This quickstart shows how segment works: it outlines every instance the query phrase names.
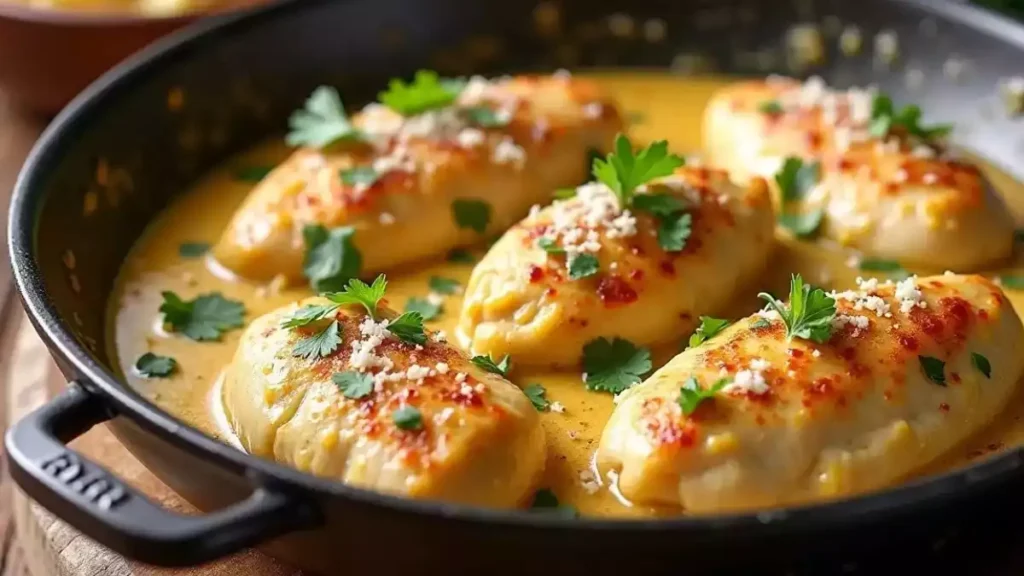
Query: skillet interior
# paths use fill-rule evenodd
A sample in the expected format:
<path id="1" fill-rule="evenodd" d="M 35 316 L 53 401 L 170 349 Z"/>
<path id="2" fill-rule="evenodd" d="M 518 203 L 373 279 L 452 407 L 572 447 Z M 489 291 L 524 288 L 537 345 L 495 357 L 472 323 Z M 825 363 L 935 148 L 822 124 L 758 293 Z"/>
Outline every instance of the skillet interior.
<path id="1" fill-rule="evenodd" d="M 944 61 L 953 52 L 983 65 L 971 70 L 968 82 L 914 94 L 935 121 L 951 119 L 973 127 L 960 141 L 1020 178 L 1024 171 L 1013 166 L 1022 129 L 984 120 L 981 106 L 962 104 L 994 101 L 998 78 L 1011 74 L 1024 42 L 1020 29 L 972 11 L 966 18 L 986 27 L 984 31 L 935 18 L 937 34 L 926 36 L 919 22 L 925 11 L 909 3 L 877 1 L 786 4 L 674 2 L 616 3 L 565 2 L 558 11 L 563 34 L 539 34 L 538 13 L 529 7 L 485 6 L 459 0 L 413 5 L 399 1 L 342 3 L 310 0 L 270 9 L 243 24 L 232 25 L 172 50 L 127 75 L 110 77 L 57 121 L 44 140 L 20 186 L 12 246 L 27 248 L 26 237 L 34 237 L 34 253 L 15 254 L 23 293 L 34 307 L 45 299 L 54 316 L 42 319 L 50 333 L 66 328 L 89 354 L 68 372 L 103 371 L 102 389 L 114 385 L 104 345 L 105 302 L 124 256 L 148 222 L 180 190 L 229 155 L 280 129 L 288 113 L 319 83 L 335 83 L 351 103 L 373 95 L 365 90 L 422 66 L 448 74 L 493 73 L 561 67 L 668 66 L 680 52 L 690 55 L 679 60 L 719 71 L 753 74 L 788 72 L 777 46 L 790 23 L 833 15 L 862 27 L 866 38 L 884 26 L 900 34 L 902 59 L 931 75 L 939 75 Z M 644 532 L 675 528 L 674 541 L 686 533 L 689 546 L 715 547 L 763 534 L 761 547 L 770 548 L 772 540 L 816 529 L 820 524 L 798 522 L 802 514 L 781 513 L 767 516 L 635 525 L 629 540 L 640 548 L 662 548 Z M 199 466 L 206 488 L 182 476 L 196 458 L 168 453 L 163 444 L 121 419 L 115 428 L 130 447 L 167 482 L 203 507 L 215 507 L 245 492 L 243 485 L 217 493 L 207 487 L 213 477 L 238 486 L 237 479 L 208 463 Z M 807 70 L 837 84 L 878 83 L 898 100 L 904 97 L 904 68 L 876 69 L 867 50 L 858 58 L 829 58 L 824 68 Z M 816 511 L 818 523 L 911 504 L 908 495 L 945 495 L 966 485 L 966 475 L 952 475 L 945 484 L 932 482 L 925 488 L 909 486 L 882 497 Z M 373 502 L 395 500 L 362 495 L 358 508 L 336 511 L 348 522 L 375 514 L 374 525 L 384 527 L 401 517 L 412 534 L 432 529 L 431 516 L 406 517 L 408 511 L 456 512 L 454 508 L 398 503 L 396 512 L 379 512 Z M 609 36 L 606 17 L 621 10 L 641 22 L 654 15 L 668 22 L 669 36 L 662 44 L 643 41 L 643 35 Z M 591 547 L 624 527 L 586 520 L 564 535 L 564 549 Z M 162 414 L 144 426 L 179 432 L 175 444 L 200 443 L 209 453 L 226 451 L 192 431 L 177 431 L 169 416 Z M 531 520 L 504 520 L 506 537 L 529 540 Z M 325 482 L 301 477 L 302 483 L 328 493 L 352 493 Z M 1019 452 L 988 465 L 989 470 L 1020 467 Z M 284 478 L 299 479 L 300 475 L 262 462 L 252 466 Z M 124 408 L 142 403 L 132 391 L 116 387 Z M 485 54 L 489 36 L 501 39 L 492 55 Z M 472 522 L 461 522 L 449 537 L 472 529 Z M 236 471 L 251 460 L 233 453 Z M 184 104 L 178 113 L 168 107 L 180 95 Z M 497 520 L 499 514 L 476 512 L 471 516 Z M 140 411 L 154 416 L 158 409 L 146 404 Z M 724 542 L 717 528 L 733 528 Z M 411 559 L 430 557 L 426 550 L 410 555 Z M 558 529 L 558 522 L 542 522 L 550 530 Z M 762 523 L 779 528 L 757 530 Z M 991 476 L 976 468 L 975 477 Z M 65 255 L 74 247 L 73 262 Z"/>

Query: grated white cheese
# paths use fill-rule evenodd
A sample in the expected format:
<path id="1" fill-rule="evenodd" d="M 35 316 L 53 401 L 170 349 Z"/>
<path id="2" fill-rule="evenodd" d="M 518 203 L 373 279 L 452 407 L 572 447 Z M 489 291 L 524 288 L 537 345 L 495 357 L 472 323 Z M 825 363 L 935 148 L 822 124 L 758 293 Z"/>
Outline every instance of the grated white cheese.
<path id="1" fill-rule="evenodd" d="M 486 137 L 483 131 L 475 128 L 464 128 L 458 133 L 457 141 L 460 147 L 467 149 L 475 148 L 481 145 L 485 142 Z"/>
<path id="2" fill-rule="evenodd" d="M 759 358 L 752 360 L 749 369 L 741 370 L 737 372 L 732 382 L 723 388 L 723 391 L 727 393 L 748 393 L 756 395 L 762 395 L 768 392 L 770 388 L 765 380 L 763 372 L 770 367 L 768 362 Z"/>
<path id="3" fill-rule="evenodd" d="M 492 160 L 498 164 L 512 164 L 521 169 L 526 159 L 525 150 L 514 142 L 511 137 L 505 136 L 495 147 L 492 154 Z"/>
<path id="4" fill-rule="evenodd" d="M 916 282 L 917 275 L 908 278 L 897 283 L 895 291 L 895 296 L 900 302 L 900 311 L 903 313 L 908 313 L 915 307 L 926 308 L 928 303 L 924 301 L 922 292 L 919 290 Z"/>
<path id="5" fill-rule="evenodd" d="M 862 331 L 867 330 L 869 323 L 868 317 L 856 315 L 852 315 L 838 314 L 833 318 L 832 325 L 835 330 L 842 330 L 848 325 L 855 327 L 851 336 L 855 337 L 859 336 Z"/>
<path id="6" fill-rule="evenodd" d="M 553 401 L 549 406 L 550 411 L 561 414 L 565 412 L 564 406 L 558 401 Z"/>
<path id="7" fill-rule="evenodd" d="M 592 102 L 584 105 L 583 104 L 582 111 L 584 118 L 591 119 L 598 119 L 604 114 L 604 104 L 599 102 Z"/>
<path id="8" fill-rule="evenodd" d="M 380 224 L 385 225 L 385 226 L 394 224 L 396 220 L 394 216 L 387 212 L 382 212 L 379 216 L 378 220 Z"/>

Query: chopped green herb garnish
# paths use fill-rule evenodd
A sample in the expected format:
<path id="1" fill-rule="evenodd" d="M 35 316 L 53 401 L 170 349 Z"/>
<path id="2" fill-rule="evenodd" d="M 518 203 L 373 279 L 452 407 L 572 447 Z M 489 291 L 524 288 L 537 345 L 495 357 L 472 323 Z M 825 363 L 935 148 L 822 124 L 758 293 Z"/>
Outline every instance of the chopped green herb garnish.
<path id="1" fill-rule="evenodd" d="M 760 112 L 771 115 L 779 115 L 783 113 L 784 109 L 778 100 L 767 100 L 760 103 L 758 107 Z"/>
<path id="2" fill-rule="evenodd" d="M 597 273 L 599 269 L 599 262 L 596 256 L 586 253 L 576 255 L 568 262 L 569 278 L 573 280 L 577 280 L 583 278 L 588 277 Z"/>
<path id="3" fill-rule="evenodd" d="M 820 180 L 820 163 L 816 161 L 805 164 L 800 158 L 788 157 L 779 172 L 776 173 L 774 178 L 779 187 L 783 204 L 803 200 Z"/>
<path id="4" fill-rule="evenodd" d="M 489 356 L 478 355 L 471 358 L 471 362 L 485 371 L 507 377 L 511 367 L 511 358 L 506 355 L 501 361 L 496 364 Z"/>
<path id="5" fill-rule="evenodd" d="M 909 272 L 902 267 L 900 263 L 892 260 L 874 259 L 865 259 L 860 262 L 859 269 L 863 271 L 878 272 L 886 273 L 887 275 L 897 279 L 904 279 L 909 277 Z"/>
<path id="6" fill-rule="evenodd" d="M 767 301 L 769 305 L 779 313 L 787 328 L 787 334 L 790 339 L 795 337 L 823 343 L 830 338 L 832 331 L 832 321 L 836 314 L 835 300 L 820 289 L 805 285 L 801 276 L 795 273 L 791 278 L 790 301 L 788 306 L 766 293 L 760 293 L 759 297 Z"/>
<path id="7" fill-rule="evenodd" d="M 339 333 L 340 326 L 337 320 L 333 320 L 321 329 L 301 338 L 294 346 L 292 352 L 293 356 L 299 357 L 309 360 L 326 357 L 335 351 L 341 343 L 342 339 Z"/>
<path id="8" fill-rule="evenodd" d="M 382 103 L 403 116 L 414 116 L 432 110 L 446 107 L 453 104 L 464 87 L 464 83 L 457 80 L 440 79 L 436 72 L 428 70 L 421 70 L 416 73 L 412 82 L 407 85 L 402 79 L 391 79 L 388 90 L 379 93 L 379 98 Z"/>
<path id="9" fill-rule="evenodd" d="M 469 199 L 457 199 L 452 202 L 452 209 L 453 217 L 457 225 L 461 229 L 471 229 L 480 234 L 484 234 L 491 220 L 492 207 L 486 202 L 481 200 Z"/>
<path id="10" fill-rule="evenodd" d="M 305 104 L 305 108 L 292 114 L 289 120 L 290 131 L 286 137 L 286 143 L 291 146 L 308 146 L 316 148 L 323 148 L 341 140 L 359 140 L 361 135 L 348 119 L 338 92 L 333 87 L 321 86 L 314 91 Z"/>
<path id="11" fill-rule="evenodd" d="M 450 278 L 435 276 L 431 276 L 428 282 L 429 289 L 433 292 L 444 295 L 451 295 L 459 293 L 460 285 L 458 281 Z"/>
<path id="12" fill-rule="evenodd" d="M 707 316 L 700 316 L 700 324 L 690 338 L 689 343 L 689 347 L 695 347 L 715 336 L 731 323 L 725 319 L 719 319 Z"/>
<path id="13" fill-rule="evenodd" d="M 883 139 L 895 130 L 900 131 L 912 137 L 928 142 L 945 137 L 952 131 L 952 125 L 944 124 L 927 127 L 921 125 L 921 109 L 915 105 L 908 105 L 899 110 L 896 110 L 890 97 L 879 92 L 875 97 L 872 104 L 871 122 L 869 128 L 871 135 Z"/>
<path id="14" fill-rule="evenodd" d="M 462 112 L 470 123 L 477 126 L 485 128 L 502 127 L 507 126 L 511 120 L 511 114 L 500 114 L 496 111 L 490 108 L 483 106 L 474 107 L 463 109 Z"/>
<path id="15" fill-rule="evenodd" d="M 805 238 L 814 236 L 817 232 L 821 224 L 824 214 L 824 209 L 819 209 L 800 214 L 792 213 L 783 213 L 778 216 L 778 223 L 785 228 L 789 230 L 795 236 L 799 238 Z"/>
<path id="16" fill-rule="evenodd" d="M 1007 288 L 1018 290 L 1024 290 L 1024 276 L 1020 275 L 1004 275 L 999 277 L 1000 285 Z"/>
<path id="17" fill-rule="evenodd" d="M 173 292 L 166 291 L 162 293 L 163 302 L 159 309 L 164 315 L 164 319 L 173 331 L 181 333 L 192 340 L 201 341 L 212 341 L 219 340 L 223 332 L 243 326 L 245 309 L 241 302 L 224 298 L 220 293 L 208 293 L 189 301 L 184 301 Z"/>
<path id="18" fill-rule="evenodd" d="M 536 492 L 531 506 L 531 510 L 542 511 L 546 513 L 552 513 L 562 517 L 575 518 L 579 516 L 578 510 L 574 507 L 569 505 L 561 505 L 555 494 L 549 489 L 541 489 Z"/>
<path id="19" fill-rule="evenodd" d="M 628 340 L 616 338 L 610 341 L 605 338 L 598 338 L 587 343 L 583 349 L 583 365 L 586 376 L 586 386 L 588 390 L 603 391 L 618 394 L 636 384 L 650 371 L 652 366 L 649 350 L 643 347 L 637 347 Z"/>
<path id="20" fill-rule="evenodd" d="M 332 374 L 332 380 L 338 387 L 341 392 L 346 398 L 355 399 L 360 399 L 369 395 L 374 390 L 374 382 L 372 376 L 354 371 L 346 371 Z"/>
<path id="21" fill-rule="evenodd" d="M 593 174 L 597 180 L 605 184 L 616 194 L 622 209 L 631 207 L 636 188 L 656 178 L 671 175 L 676 168 L 683 165 L 684 161 L 681 157 L 669 153 L 667 141 L 656 141 L 634 155 L 631 143 L 625 135 L 619 133 L 615 142 L 615 151 L 603 159 L 596 159 L 593 164 Z"/>
<path id="22" fill-rule="evenodd" d="M 538 383 L 530 383 L 523 390 L 524 393 L 538 411 L 543 411 L 547 410 L 551 403 L 546 399 L 546 390 L 544 386 Z"/>
<path id="23" fill-rule="evenodd" d="M 369 285 L 357 278 L 350 279 L 346 287 L 342 291 L 323 294 L 327 299 L 336 304 L 342 305 L 355 304 L 363 306 L 371 318 L 376 319 L 376 310 L 386 291 L 387 283 L 386 275 L 381 274 Z"/>
<path id="24" fill-rule="evenodd" d="M 991 379 L 991 366 L 989 360 L 984 356 L 978 353 L 972 352 L 971 355 L 972 365 L 988 379 Z"/>
<path id="25" fill-rule="evenodd" d="M 410 431 L 422 429 L 423 424 L 421 412 L 415 406 L 405 406 L 395 410 L 392 414 L 392 420 L 399 429 Z"/>
<path id="26" fill-rule="evenodd" d="M 339 174 L 342 182 L 349 186 L 354 186 L 361 185 L 367 187 L 371 186 L 382 176 L 371 166 L 358 166 L 349 169 L 341 170 Z"/>
<path id="27" fill-rule="evenodd" d="M 645 211 L 659 217 L 673 216 L 686 209 L 686 204 L 680 199 L 674 196 L 667 194 L 660 193 L 656 194 L 642 194 L 634 197 L 632 206 L 636 209 L 641 211 Z"/>
<path id="28" fill-rule="evenodd" d="M 177 363 L 175 359 L 170 357 L 162 356 L 147 352 L 138 358 L 134 366 L 136 372 L 141 376 L 147 378 L 160 378 L 168 376 L 175 371 L 177 367 Z"/>
<path id="29" fill-rule="evenodd" d="M 210 243 L 196 242 L 188 242 L 179 245 L 179 255 L 183 258 L 192 259 L 201 257 L 209 251 L 210 247 Z"/>
<path id="30" fill-rule="evenodd" d="M 324 319 L 335 313 L 338 307 L 336 304 L 311 304 L 302 307 L 285 320 L 282 324 L 282 328 L 292 328 L 305 326 L 317 321 Z"/>
<path id="31" fill-rule="evenodd" d="M 387 329 L 402 341 L 407 343 L 423 345 L 427 340 L 423 324 L 423 318 L 418 312 L 405 312 L 388 323 Z"/>
<path id="32" fill-rule="evenodd" d="M 234 171 L 234 179 L 242 182 L 251 183 L 257 183 L 263 180 L 269 173 L 273 171 L 273 167 L 269 166 L 245 166 L 239 168 Z"/>
<path id="33" fill-rule="evenodd" d="M 750 329 L 755 329 L 766 328 L 771 325 L 770 321 L 765 318 L 760 318 L 755 321 L 750 325 Z"/>
<path id="34" fill-rule="evenodd" d="M 946 387 L 946 379 L 944 371 L 945 367 L 945 362 L 936 358 L 927 356 L 918 356 L 919 362 L 922 370 L 929 380 L 938 385 Z"/>
<path id="35" fill-rule="evenodd" d="M 720 379 L 708 389 L 702 389 L 696 379 L 691 375 L 680 389 L 680 395 L 678 402 L 682 410 L 683 414 L 688 416 L 695 412 L 699 405 L 706 400 L 714 398 L 715 394 L 724 388 L 730 381 L 725 378 Z"/>
<path id="36" fill-rule="evenodd" d="M 692 216 L 688 213 L 683 213 L 672 216 L 662 217 L 657 232 L 657 236 L 660 247 L 667 252 L 677 252 L 681 251 L 685 248 L 686 243 L 692 232 Z"/>
<path id="37" fill-rule="evenodd" d="M 570 199 L 576 196 L 577 192 L 576 188 L 560 188 L 555 190 L 553 194 L 553 198 L 560 200 L 565 200 Z"/>
<path id="38" fill-rule="evenodd" d="M 450 251 L 447 256 L 447 261 L 455 263 L 471 264 L 475 264 L 476 260 L 472 253 L 468 250 L 456 248 Z"/>
<path id="39" fill-rule="evenodd" d="M 303 272 L 315 292 L 339 291 L 349 280 L 358 277 L 362 267 L 362 255 L 353 243 L 355 231 L 354 227 L 340 227 L 329 230 L 322 226 L 313 224 L 303 227 L 303 236 L 306 250 L 303 266 Z"/>
<path id="40" fill-rule="evenodd" d="M 540 237 L 537 242 L 537 246 L 546 252 L 546 253 L 556 255 L 565 254 L 565 249 L 560 246 L 556 241 L 546 237 Z"/>
<path id="41" fill-rule="evenodd" d="M 441 314 L 443 307 L 439 304 L 434 304 L 425 299 L 413 297 L 409 299 L 405 306 L 404 312 L 414 312 L 420 314 L 424 321 L 432 320 Z"/>

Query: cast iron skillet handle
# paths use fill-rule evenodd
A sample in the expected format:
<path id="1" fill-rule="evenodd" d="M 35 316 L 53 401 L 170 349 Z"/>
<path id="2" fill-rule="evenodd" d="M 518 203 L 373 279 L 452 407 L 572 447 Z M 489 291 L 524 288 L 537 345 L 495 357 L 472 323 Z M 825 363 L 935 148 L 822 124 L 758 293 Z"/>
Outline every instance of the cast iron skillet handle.
<path id="1" fill-rule="evenodd" d="M 161 508 L 111 475 L 107 471 L 66 447 L 65 443 L 115 415 L 99 398 L 72 382 L 66 392 L 15 424 L 7 434 L 6 443 L 13 478 L 28 495 L 92 538 L 117 552 L 141 561 L 164 566 L 192 565 L 206 562 L 291 531 L 316 525 L 319 516 L 313 507 L 288 493 L 258 484 L 248 498 L 211 514 L 195 516 L 177 514 Z"/>

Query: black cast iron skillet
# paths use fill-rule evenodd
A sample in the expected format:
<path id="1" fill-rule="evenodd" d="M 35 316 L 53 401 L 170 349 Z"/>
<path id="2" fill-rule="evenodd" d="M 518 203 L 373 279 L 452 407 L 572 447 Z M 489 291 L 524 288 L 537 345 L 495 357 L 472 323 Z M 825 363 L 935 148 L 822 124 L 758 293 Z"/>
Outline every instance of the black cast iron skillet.
<path id="1" fill-rule="evenodd" d="M 148 562 L 167 565 L 197 564 L 260 543 L 290 563 L 322 573 L 478 573 L 509 569 L 549 572 L 823 573 L 836 569 L 876 573 L 914 552 L 912 568 L 923 569 L 935 548 L 1012 534 L 1013 514 L 1023 512 L 1024 451 L 1018 449 L 958 471 L 837 503 L 740 515 L 636 521 L 559 518 L 536 513 L 495 511 L 400 499 L 354 489 L 249 456 L 203 435 L 140 397 L 117 377 L 105 343 L 107 298 L 123 258 L 146 225 L 182 188 L 230 155 L 282 129 L 288 115 L 317 84 L 338 85 L 350 106 L 368 98 L 390 78 L 427 66 L 449 75 L 600 66 L 674 67 L 757 75 L 788 71 L 779 41 L 793 22 L 823 22 L 830 56 L 824 65 L 807 69 L 841 85 L 878 83 L 898 100 L 920 102 L 931 119 L 959 121 L 959 141 L 1022 178 L 1019 151 L 1024 129 L 992 112 L 998 79 L 1017 72 L 1024 57 L 1024 29 L 999 17 L 959 4 L 906 0 L 718 2 L 568 0 L 542 4 L 469 0 L 303 0 L 277 4 L 246 15 L 203 24 L 149 49 L 97 82 L 55 120 L 31 154 L 18 183 L 11 212 L 10 242 L 18 287 L 31 318 L 71 383 L 65 393 L 12 428 L 6 440 L 15 479 L 31 497 L 111 549 Z M 101 421 L 106 422 L 126 446 L 162 480 L 209 514 L 183 517 L 160 508 L 64 445 Z M 835 54 L 832 17 L 861 28 L 865 41 L 864 54 L 846 59 Z M 871 37 L 884 27 L 898 32 L 901 62 L 891 69 L 872 63 Z M 959 84 L 941 76 L 943 64 L 954 54 L 972 63 Z M 911 94 L 904 83 L 908 66 L 925 72 L 925 86 Z M 659 41 L 651 17 L 666 23 L 667 36 Z M 181 108 L 167 106 L 172 92 Z"/>

